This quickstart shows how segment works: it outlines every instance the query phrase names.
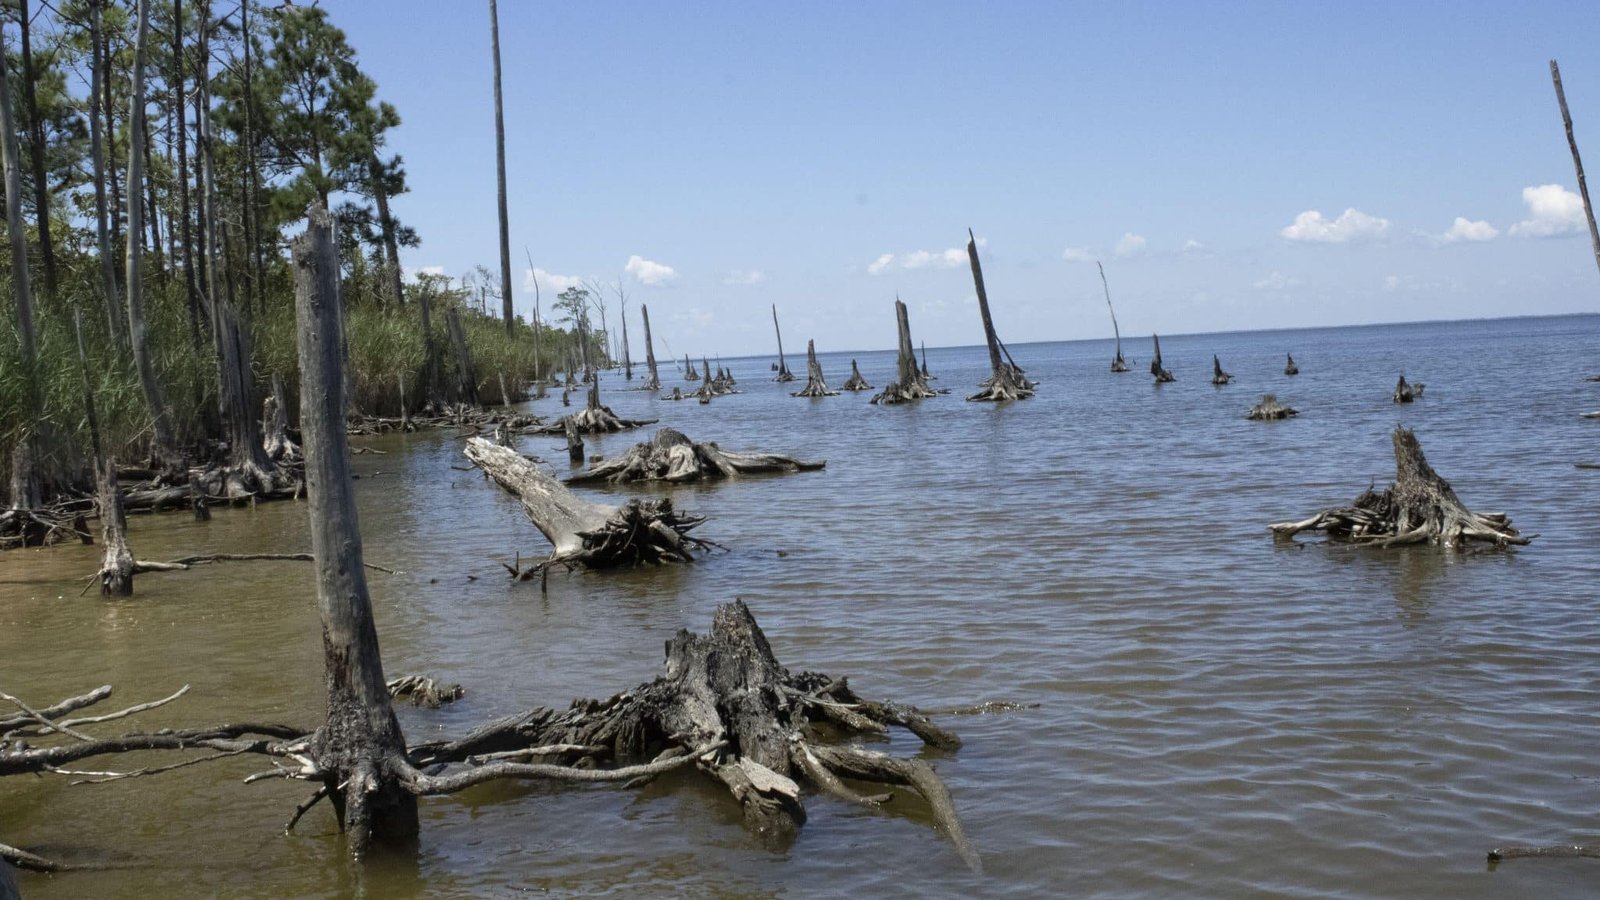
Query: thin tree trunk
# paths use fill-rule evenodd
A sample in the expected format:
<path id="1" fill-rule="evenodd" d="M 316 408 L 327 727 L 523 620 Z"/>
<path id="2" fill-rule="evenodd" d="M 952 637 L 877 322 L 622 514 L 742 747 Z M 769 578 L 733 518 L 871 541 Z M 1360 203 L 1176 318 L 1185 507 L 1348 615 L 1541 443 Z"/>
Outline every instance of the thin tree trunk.
<path id="1" fill-rule="evenodd" d="M 1115 355 L 1110 370 L 1115 373 L 1128 371 L 1120 346 L 1120 331 L 1110 297 L 1108 283 L 1102 266 L 1097 260 L 1097 267 L 1101 276 L 1109 311 L 1112 318 L 1116 343 Z"/>
<path id="2" fill-rule="evenodd" d="M 540 308 L 540 290 L 537 278 L 537 271 L 533 264 L 530 252 L 525 245 L 525 253 L 528 257 L 529 267 L 529 277 L 533 281 L 535 292 L 535 302 L 533 312 L 533 345 L 534 379 L 539 386 L 538 396 L 542 397 L 544 393 L 544 377 L 541 367 L 541 354 L 542 332 Z"/>
<path id="3" fill-rule="evenodd" d="M 386 265 L 385 282 L 391 295 L 391 299 L 398 307 L 404 304 L 401 274 L 398 258 L 397 236 L 389 205 L 389 198 L 384 183 L 384 168 L 374 153 L 368 165 L 378 212 Z"/>
<path id="4" fill-rule="evenodd" d="M 1568 143 L 1573 158 L 1578 186 L 1583 203 L 1597 265 L 1600 268 L 1600 230 L 1597 226 L 1590 199 L 1580 155 L 1575 139 L 1572 122 L 1565 97 L 1557 60 L 1551 59 L 1550 64 L 1551 74 L 1561 113 Z"/>
<path id="5" fill-rule="evenodd" d="M 405 840 L 418 832 L 416 798 L 401 787 L 398 775 L 406 766 L 404 738 L 392 708 L 383 670 L 372 606 L 366 582 L 360 533 L 350 473 L 342 368 L 342 324 L 338 260 L 331 219 L 324 209 L 314 208 L 307 232 L 294 242 L 294 261 L 301 382 L 301 422 L 304 436 L 309 520 L 315 561 L 326 670 L 327 718 L 314 740 L 314 757 L 346 832 L 349 850 L 359 858 L 377 841 Z"/>
<path id="6" fill-rule="evenodd" d="M 264 273 L 265 263 L 263 258 L 259 198 L 260 189 L 256 150 L 254 111 L 252 39 L 249 18 L 252 0 L 241 0 L 241 32 L 243 43 L 243 85 L 245 100 L 244 140 L 246 153 L 246 181 L 245 224 L 249 254 L 249 265 L 254 296 L 259 309 L 264 309 L 265 299 Z"/>
<path id="7" fill-rule="evenodd" d="M 497 166 L 497 196 L 499 223 L 500 270 L 503 314 L 507 334 L 512 336 L 514 322 L 512 288 L 510 270 L 509 233 L 507 202 L 507 186 L 500 50 L 497 7 L 496 0 L 489 0 L 492 45 Z"/>
<path id="8" fill-rule="evenodd" d="M 198 251 L 194 255 L 196 289 L 205 312 L 210 315 L 209 307 L 215 296 L 208 255 L 210 233 L 206 197 L 205 166 L 204 162 L 206 135 L 204 122 L 206 115 L 205 89 L 209 80 L 209 46 L 210 0 L 203 0 L 197 7 L 198 18 L 195 81 L 193 108 L 195 136 L 194 196 L 195 234 Z"/>
<path id="9" fill-rule="evenodd" d="M 41 258 L 46 296 L 53 296 L 56 290 L 57 274 L 50 218 L 50 200 L 45 165 L 45 135 L 37 104 L 36 87 L 39 73 L 35 70 L 31 49 L 31 24 L 28 0 L 19 0 L 19 14 L 21 30 L 20 48 L 24 79 L 23 95 L 31 144 L 30 151 Z M 21 219 L 10 219 L 12 223 Z"/>
<path id="10" fill-rule="evenodd" d="M 787 367 L 781 339 L 781 331 L 779 327 L 775 304 L 772 304 L 772 312 L 779 354 L 779 366 L 778 373 L 774 380 L 780 382 L 786 382 L 794 380 L 794 376 Z"/>
<path id="11" fill-rule="evenodd" d="M 194 264 L 193 246 L 194 236 L 190 200 L 188 161 L 188 128 L 185 118 L 185 86 L 187 82 L 182 40 L 183 36 L 182 0 L 174 0 L 173 59 L 173 116 L 176 121 L 178 168 L 176 190 L 179 196 L 179 227 L 182 249 L 183 278 L 187 303 L 191 342 L 197 350 L 201 345 L 199 322 L 200 304 Z"/>
<path id="12" fill-rule="evenodd" d="M 154 258 L 154 269 L 160 282 L 165 284 L 165 268 L 162 253 L 158 218 L 159 212 L 154 176 L 152 142 L 147 120 L 142 129 L 143 135 L 142 148 L 145 177 L 145 183 L 143 200 L 146 204 L 146 214 L 148 221 L 150 240 L 150 251 Z"/>
<path id="13" fill-rule="evenodd" d="M 643 386 L 646 390 L 660 390 L 660 385 L 656 362 L 653 351 L 653 342 L 650 328 L 647 305 L 641 303 L 641 315 L 643 322 L 646 345 L 646 360 L 649 373 L 649 379 Z"/>
<path id="14" fill-rule="evenodd" d="M 106 174 L 110 195 L 109 224 L 113 254 L 120 252 L 122 243 L 122 224 L 123 206 L 121 188 L 117 175 L 116 161 L 118 157 L 114 114 L 115 110 L 112 73 L 113 57 L 111 51 L 111 35 L 102 28 L 102 42 L 101 54 L 104 65 L 104 72 L 101 84 L 105 114 L 105 137 L 107 144 L 107 163 Z"/>
<path id="15" fill-rule="evenodd" d="M 425 286 L 418 292 L 419 304 L 420 326 L 424 349 L 424 368 L 421 400 L 423 404 L 437 404 L 440 398 L 440 364 L 438 356 L 438 350 L 431 327 L 431 288 Z"/>
<path id="16" fill-rule="evenodd" d="M 122 311 L 121 296 L 117 285 L 115 260 L 108 228 L 106 171 L 107 167 L 102 122 L 108 112 L 103 103 L 102 81 L 107 77 L 101 42 L 101 11 L 104 0 L 90 0 L 91 38 L 91 99 L 89 113 L 91 137 L 91 163 L 93 167 L 97 247 L 99 258 L 100 277 L 108 321 L 110 335 L 121 347 L 128 347 L 128 336 Z"/>
<path id="17" fill-rule="evenodd" d="M 156 457 L 164 463 L 171 457 L 174 443 L 170 414 L 156 372 L 148 344 L 143 304 L 142 279 L 142 233 L 140 189 L 144 176 L 142 147 L 144 126 L 144 65 L 148 26 L 148 0 L 141 0 L 138 5 L 138 13 L 130 104 L 129 135 L 128 192 L 129 196 L 125 275 L 130 342 L 144 397 L 152 417 Z"/>
<path id="18" fill-rule="evenodd" d="M 626 322 L 626 314 L 625 301 L 623 301 L 621 314 L 622 322 L 622 333 L 623 361 L 625 372 L 625 380 L 631 381 L 633 377 L 631 355 L 629 344 Z"/>
<path id="19" fill-rule="evenodd" d="M 42 400 L 39 387 L 35 327 L 26 235 L 22 222 L 20 154 L 5 55 L 0 47 L 0 134 L 0 144 L 6 191 L 6 209 L 11 256 L 12 278 L 25 400 L 28 416 L 13 452 L 10 486 L 11 506 L 13 510 L 28 510 L 39 506 L 40 490 L 37 466 L 38 437 L 35 424 L 42 419 Z"/>

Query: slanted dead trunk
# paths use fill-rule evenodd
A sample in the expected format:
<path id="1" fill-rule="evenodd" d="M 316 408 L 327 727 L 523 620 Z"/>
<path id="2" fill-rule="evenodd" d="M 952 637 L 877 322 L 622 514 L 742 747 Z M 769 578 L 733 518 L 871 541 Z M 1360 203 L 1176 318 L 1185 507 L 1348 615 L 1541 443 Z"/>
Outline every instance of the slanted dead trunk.
<path id="1" fill-rule="evenodd" d="M 870 403 L 888 405 L 935 396 L 946 391 L 935 391 L 929 388 L 924 374 L 918 367 L 914 348 L 911 340 L 907 307 L 897 296 L 895 304 L 898 334 L 897 380 L 888 384 L 880 394 L 874 396 Z"/>
<path id="2" fill-rule="evenodd" d="M 781 339 L 781 331 L 779 327 L 775 304 L 772 304 L 772 312 L 779 353 L 779 358 L 776 375 L 773 380 L 777 382 L 789 382 L 796 379 L 787 367 Z"/>
<path id="3" fill-rule="evenodd" d="M 1287 361 L 1284 373 L 1287 376 L 1299 375 L 1299 368 L 1295 362 L 1291 352 L 1287 356 Z"/>
<path id="4" fill-rule="evenodd" d="M 805 388 L 798 392 L 793 392 L 791 396 L 802 397 L 814 397 L 837 396 L 839 392 L 829 388 L 824 377 L 814 349 L 814 340 L 808 340 L 807 362 L 808 380 Z"/>
<path id="5" fill-rule="evenodd" d="M 1397 384 L 1392 395 L 1392 402 L 1397 404 L 1404 403 L 1410 403 L 1422 396 L 1426 385 L 1420 383 L 1414 384 L 1409 383 L 1402 374 L 1398 379 Z"/>
<path id="6" fill-rule="evenodd" d="M 1212 384 L 1218 386 L 1225 385 L 1231 382 L 1233 377 L 1222 369 L 1219 358 L 1214 353 L 1213 360 L 1213 373 Z"/>
<path id="7" fill-rule="evenodd" d="M 601 482 L 622 483 L 644 481 L 688 482 L 731 478 L 752 473 L 781 473 L 819 470 L 825 466 L 825 461 L 805 461 L 779 454 L 726 452 L 715 443 L 696 443 L 674 429 L 662 427 L 650 441 L 639 443 L 622 455 L 592 463 L 588 472 L 567 478 L 567 484 Z"/>
<path id="8" fill-rule="evenodd" d="M 1270 525 L 1275 536 L 1286 540 L 1303 531 L 1323 531 L 1334 537 L 1386 547 L 1407 544 L 1428 543 L 1460 549 L 1477 540 L 1499 546 L 1528 544 L 1534 536 L 1521 536 L 1505 513 L 1474 513 L 1463 505 L 1449 484 L 1430 467 L 1413 432 L 1397 425 L 1392 437 L 1396 466 L 1396 481 L 1380 494 L 1370 487 L 1351 506 L 1328 509 L 1302 521 Z"/>
<path id="9" fill-rule="evenodd" d="M 1126 372 L 1129 370 L 1122 353 L 1120 343 L 1120 332 L 1109 292 L 1109 288 L 1102 264 L 1097 260 L 1097 265 L 1103 286 L 1114 329 L 1115 342 L 1115 354 L 1109 370 L 1114 373 Z"/>
<path id="10" fill-rule="evenodd" d="M 842 390 L 855 392 L 872 390 L 873 386 L 867 382 L 859 371 L 856 359 L 851 359 L 851 376 L 841 387 Z"/>
<path id="11" fill-rule="evenodd" d="M 1167 383 L 1175 381 L 1174 376 L 1163 367 L 1158 335 L 1153 335 L 1154 349 L 1154 354 L 1151 364 L 1150 370 L 1157 384 Z"/>
<path id="12" fill-rule="evenodd" d="M 646 345 L 646 361 L 648 372 L 648 377 L 639 389 L 643 390 L 656 391 L 661 389 L 657 366 L 653 350 L 653 343 L 650 326 L 647 306 L 641 303 L 640 307 Z"/>
<path id="13" fill-rule="evenodd" d="M 966 398 L 970 401 L 1000 402 L 1033 397 L 1035 384 L 1026 379 L 1022 369 L 1014 364 L 997 335 L 992 321 L 975 238 L 969 230 L 968 254 L 991 363 L 991 377 L 979 385 L 980 391 Z"/>
<path id="14" fill-rule="evenodd" d="M 573 567 L 608 568 L 646 563 L 693 562 L 693 552 L 712 545 L 688 534 L 705 519 L 678 513 L 668 497 L 657 500 L 631 500 L 618 509 L 582 499 L 521 454 L 483 438 L 469 438 L 465 452 L 469 459 L 504 489 L 518 498 L 529 518 L 554 547 L 547 560 L 524 569 L 507 566 L 515 578 L 528 579 L 557 564 Z"/>
<path id="15" fill-rule="evenodd" d="M 1246 418 L 1250 420 L 1279 420 L 1297 415 L 1298 411 L 1279 402 L 1274 394 L 1265 394 L 1260 402 L 1251 408 Z"/>
<path id="16" fill-rule="evenodd" d="M 931 380 L 937 377 L 931 375 L 928 364 L 928 359 L 925 342 L 924 340 L 921 344 L 921 362 L 920 373 L 924 380 Z"/>

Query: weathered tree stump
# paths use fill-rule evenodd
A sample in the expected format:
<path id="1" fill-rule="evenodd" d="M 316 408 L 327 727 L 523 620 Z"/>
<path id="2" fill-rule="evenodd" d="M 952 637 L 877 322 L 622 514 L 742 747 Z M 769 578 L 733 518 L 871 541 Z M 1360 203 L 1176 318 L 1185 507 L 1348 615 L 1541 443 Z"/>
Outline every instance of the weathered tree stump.
<path id="1" fill-rule="evenodd" d="M 662 427 L 649 442 L 639 443 L 622 455 L 594 463 L 587 472 L 567 478 L 567 484 L 574 484 L 604 481 L 615 483 L 642 481 L 686 482 L 730 478 L 745 474 L 810 471 L 824 468 L 825 461 L 810 462 L 779 454 L 730 452 L 722 450 L 716 443 L 696 443 L 674 429 Z"/>
<path id="2" fill-rule="evenodd" d="M 1298 375 L 1300 370 L 1293 358 L 1292 352 L 1287 355 L 1287 361 L 1284 373 L 1287 376 L 1291 376 Z"/>
<path id="3" fill-rule="evenodd" d="M 596 373 L 589 382 L 586 406 L 582 411 L 562 417 L 553 423 L 535 427 L 534 433 L 551 434 L 566 434 L 570 426 L 581 434 L 611 433 L 655 423 L 656 419 L 640 420 L 622 419 L 599 401 L 599 377 Z"/>
<path id="4" fill-rule="evenodd" d="M 1213 372 L 1212 384 L 1218 386 L 1226 385 L 1232 381 L 1233 376 L 1222 369 L 1219 359 L 1215 353 L 1213 357 L 1214 374 Z"/>
<path id="5" fill-rule="evenodd" d="M 897 380 L 888 384 L 880 394 L 874 396 L 870 402 L 876 405 L 889 405 L 936 396 L 947 391 L 936 391 L 928 386 L 926 377 L 918 367 L 914 347 L 911 341 L 907 306 L 897 297 L 895 301 L 898 335 Z"/>
<path id="6" fill-rule="evenodd" d="M 772 304 L 772 312 L 779 353 L 779 360 L 774 371 L 777 373 L 773 380 L 782 383 L 795 381 L 795 376 L 787 367 L 781 340 L 781 331 L 779 327 L 775 304 Z"/>
<path id="7" fill-rule="evenodd" d="M 639 390 L 658 391 L 661 387 L 654 353 L 647 305 L 641 303 L 640 307 L 644 328 L 646 344 L 646 359 L 648 375 Z"/>
<path id="8" fill-rule="evenodd" d="M 272 392 L 263 403 L 263 449 L 268 459 L 276 464 L 298 462 L 301 457 L 300 447 L 288 436 L 288 417 L 281 376 L 275 371 L 272 376 Z"/>
<path id="9" fill-rule="evenodd" d="M 856 392 L 870 390 L 874 390 L 873 386 L 866 381 L 859 370 L 856 360 L 852 358 L 851 363 L 851 374 L 848 380 L 841 386 L 841 390 Z"/>
<path id="10" fill-rule="evenodd" d="M 1156 384 L 1175 382 L 1174 376 L 1163 367 L 1158 335 L 1153 335 L 1154 355 L 1151 363 L 1150 370 Z"/>
<path id="11" fill-rule="evenodd" d="M 1298 411 L 1279 402 L 1275 394 L 1264 394 L 1260 402 L 1251 408 L 1246 418 L 1250 420 L 1280 420 L 1298 415 Z"/>
<path id="12" fill-rule="evenodd" d="M 697 381 L 701 380 L 701 375 L 694 367 L 687 354 L 685 355 L 685 371 L 683 376 L 685 381 Z"/>
<path id="13" fill-rule="evenodd" d="M 1397 425 L 1392 437 L 1396 464 L 1396 481 L 1380 494 L 1371 488 L 1361 494 L 1351 506 L 1327 509 L 1305 520 L 1271 525 L 1274 536 L 1286 539 L 1305 531 L 1323 531 L 1333 537 L 1386 547 L 1406 544 L 1429 543 L 1461 549 L 1474 540 L 1499 546 L 1528 544 L 1534 536 L 1521 536 L 1504 513 L 1474 513 L 1462 504 L 1448 482 L 1435 473 L 1426 460 L 1413 432 Z"/>
<path id="14" fill-rule="evenodd" d="M 839 392 L 829 388 L 824 377 L 814 349 L 814 340 L 808 340 L 807 366 L 808 372 L 808 379 L 805 387 L 800 391 L 791 393 L 796 397 L 816 397 L 837 396 Z"/>
<path id="15" fill-rule="evenodd" d="M 1413 384 L 1408 383 L 1405 377 L 1400 375 L 1392 396 L 1392 403 L 1410 403 L 1422 396 L 1426 385 L 1419 383 Z"/>
<path id="16" fill-rule="evenodd" d="M 1026 378 L 1022 369 L 1016 365 L 998 337 L 992 320 L 975 239 L 969 228 L 968 254 L 991 363 L 991 377 L 979 385 L 980 391 L 967 397 L 968 401 L 1002 402 L 1033 397 L 1035 384 Z"/>

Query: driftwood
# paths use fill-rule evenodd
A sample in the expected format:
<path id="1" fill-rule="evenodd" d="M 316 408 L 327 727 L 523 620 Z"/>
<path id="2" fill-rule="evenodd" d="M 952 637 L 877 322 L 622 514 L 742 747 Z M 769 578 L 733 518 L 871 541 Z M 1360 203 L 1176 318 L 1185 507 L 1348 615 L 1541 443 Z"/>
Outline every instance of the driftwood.
<path id="1" fill-rule="evenodd" d="M 1412 384 L 1408 383 L 1405 377 L 1400 375 L 1391 399 L 1395 403 L 1410 403 L 1423 395 L 1425 385 L 1421 383 Z"/>
<path id="2" fill-rule="evenodd" d="M 910 334 L 907 306 L 897 297 L 895 301 L 898 335 L 897 380 L 887 384 L 882 392 L 869 401 L 874 404 L 888 405 L 935 396 L 948 391 L 936 391 L 928 387 L 926 376 L 919 370 Z"/>
<path id="3" fill-rule="evenodd" d="M 1102 264 L 1097 260 L 1097 268 L 1102 279 L 1103 287 L 1114 328 L 1115 344 L 1115 354 L 1109 370 L 1114 373 L 1128 372 L 1129 368 L 1122 354 L 1120 343 L 1120 330 L 1117 323 L 1109 292 L 1109 288 Z"/>
<path id="4" fill-rule="evenodd" d="M 970 229 L 967 249 L 991 364 L 991 377 L 979 385 L 980 390 L 966 399 L 970 401 L 1002 402 L 1033 397 L 1035 384 L 1026 378 L 1022 369 L 1016 365 L 998 337 L 992 321 L 975 238 Z"/>
<path id="5" fill-rule="evenodd" d="M 591 464 L 588 472 L 567 478 L 567 484 L 589 483 L 601 481 L 616 483 L 643 481 L 683 482 L 730 478 L 744 474 L 822 470 L 826 461 L 809 462 L 778 454 L 729 452 L 723 450 L 715 443 L 696 443 L 674 429 L 662 428 L 647 442 L 639 443 L 622 455 Z"/>
<path id="6" fill-rule="evenodd" d="M 1379 494 L 1371 487 L 1360 495 L 1351 506 L 1327 509 L 1305 520 L 1271 525 L 1275 537 L 1286 539 L 1305 531 L 1323 531 L 1334 537 L 1386 547 L 1405 544 L 1432 543 L 1447 547 L 1463 548 L 1471 541 L 1487 542 L 1499 546 L 1528 544 L 1534 536 L 1521 536 L 1504 513 L 1475 513 L 1464 506 L 1448 482 L 1439 476 L 1429 465 L 1413 432 L 1397 425 L 1392 437 L 1396 466 L 1396 482 Z"/>
<path id="7" fill-rule="evenodd" d="M 1298 411 L 1279 402 L 1275 394 L 1264 394 L 1260 402 L 1251 408 L 1246 418 L 1250 420 L 1278 420 L 1296 416 Z"/>
<path id="8" fill-rule="evenodd" d="M 520 454 L 481 438 L 471 438 L 465 450 L 467 457 L 505 490 L 518 498 L 529 518 L 554 547 L 549 558 L 531 567 L 505 566 L 517 580 L 526 580 L 559 563 L 568 567 L 609 568 L 647 563 L 693 562 L 693 552 L 715 546 L 688 533 L 704 522 L 704 518 L 679 513 L 668 498 L 646 501 L 632 499 L 619 508 L 585 501 Z"/>
<path id="9" fill-rule="evenodd" d="M 796 380 L 793 374 L 787 367 L 781 340 L 781 331 L 779 327 L 775 304 L 772 304 L 772 312 L 779 353 L 779 359 L 776 370 L 776 374 L 773 380 L 777 382 L 790 382 Z"/>
<path id="10" fill-rule="evenodd" d="M 1232 381 L 1233 376 L 1222 369 L 1219 359 L 1215 353 L 1213 359 L 1213 365 L 1214 371 L 1212 380 L 1212 384 L 1219 386 L 1226 385 Z"/>
<path id="11" fill-rule="evenodd" d="M 873 386 L 866 381 L 860 372 L 855 359 L 851 359 L 851 374 L 848 380 L 841 386 L 841 390 L 856 392 L 869 390 L 873 390 Z"/>
<path id="12" fill-rule="evenodd" d="M 793 392 L 791 396 L 800 397 L 816 397 L 837 396 L 839 392 L 831 389 L 826 382 L 814 349 L 814 340 L 808 340 L 807 362 L 808 378 L 806 385 L 801 391 Z"/>
<path id="13" fill-rule="evenodd" d="M 1285 376 L 1291 376 L 1298 375 L 1300 370 L 1293 358 L 1292 352 L 1287 355 L 1287 363 L 1284 372 Z"/>
<path id="14" fill-rule="evenodd" d="M 1150 370 L 1156 384 L 1175 382 L 1174 376 L 1163 367 L 1158 335 L 1153 335 L 1154 353 L 1151 363 Z"/>

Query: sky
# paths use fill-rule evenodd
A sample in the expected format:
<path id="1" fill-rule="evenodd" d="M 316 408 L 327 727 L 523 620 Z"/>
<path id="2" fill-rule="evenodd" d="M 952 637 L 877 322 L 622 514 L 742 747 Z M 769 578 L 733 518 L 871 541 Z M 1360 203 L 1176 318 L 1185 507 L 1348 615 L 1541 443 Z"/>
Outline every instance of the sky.
<path id="1" fill-rule="evenodd" d="M 1045 3 L 1041 2 L 547 3 L 501 0 L 500 16 L 515 307 L 524 314 L 534 302 L 528 257 L 538 271 L 543 305 L 577 278 L 623 283 L 636 336 L 638 303 L 649 304 L 658 353 L 731 356 L 774 352 L 769 306 L 776 303 L 790 349 L 813 337 L 821 350 L 888 349 L 895 344 L 894 297 L 907 301 L 914 338 L 934 346 L 981 343 L 982 332 L 964 248 L 968 227 L 977 235 L 997 331 L 1008 343 L 1112 336 L 1096 261 L 1102 261 L 1124 336 L 1600 311 L 1600 283 L 1547 65 L 1558 58 L 1579 141 L 1600 178 L 1600 4 L 1547 2 Z M 405 159 L 411 191 L 394 202 L 395 215 L 418 230 L 423 244 L 402 254 L 405 267 L 457 276 L 499 263 L 488 3 L 454 0 L 322 0 L 403 122 L 389 142 Z"/>

